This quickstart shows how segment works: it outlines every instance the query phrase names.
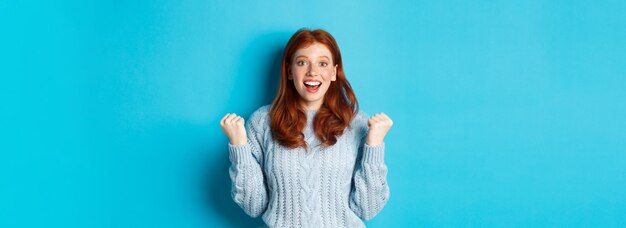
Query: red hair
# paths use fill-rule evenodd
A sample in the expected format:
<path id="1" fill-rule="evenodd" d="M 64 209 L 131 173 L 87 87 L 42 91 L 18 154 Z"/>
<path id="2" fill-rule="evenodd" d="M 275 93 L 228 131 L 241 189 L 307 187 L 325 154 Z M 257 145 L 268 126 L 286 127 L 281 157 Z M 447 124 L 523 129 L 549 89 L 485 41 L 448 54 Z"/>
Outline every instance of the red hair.
<path id="1" fill-rule="evenodd" d="M 331 52 L 334 64 L 337 65 L 336 80 L 331 83 L 323 99 L 323 103 L 313 120 L 313 129 L 322 146 L 330 146 L 336 143 L 338 137 L 342 135 L 344 130 L 355 116 L 359 109 L 356 97 L 344 73 L 340 51 L 335 39 L 327 32 L 320 29 L 315 30 L 301 29 L 292 35 L 286 46 L 282 57 L 279 88 L 276 96 L 271 106 L 269 113 L 271 121 L 272 137 L 282 145 L 289 148 L 307 147 L 304 137 L 303 131 L 306 126 L 306 113 L 301 104 L 301 98 L 293 85 L 288 78 L 288 73 L 292 63 L 292 57 L 298 49 L 305 48 L 314 43 L 324 44 Z"/>

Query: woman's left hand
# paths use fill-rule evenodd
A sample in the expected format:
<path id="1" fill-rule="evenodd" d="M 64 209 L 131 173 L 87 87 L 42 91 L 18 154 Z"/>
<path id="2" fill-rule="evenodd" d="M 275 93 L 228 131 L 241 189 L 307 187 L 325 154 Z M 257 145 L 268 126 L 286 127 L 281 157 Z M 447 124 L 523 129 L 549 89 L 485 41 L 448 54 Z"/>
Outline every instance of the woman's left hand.
<path id="1" fill-rule="evenodd" d="M 393 121 L 385 114 L 381 112 L 381 113 L 376 114 L 369 118 L 368 123 L 369 129 L 367 137 L 366 142 L 369 146 L 375 146 L 383 143 L 384 138 L 387 133 L 393 124 Z"/>

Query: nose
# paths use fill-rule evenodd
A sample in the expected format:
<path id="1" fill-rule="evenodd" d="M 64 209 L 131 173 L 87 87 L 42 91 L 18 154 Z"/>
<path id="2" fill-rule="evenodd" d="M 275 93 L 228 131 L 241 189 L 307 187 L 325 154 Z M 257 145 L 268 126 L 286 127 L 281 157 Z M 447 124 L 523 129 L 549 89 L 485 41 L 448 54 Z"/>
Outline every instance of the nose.
<path id="1" fill-rule="evenodd" d="M 317 68 L 313 66 L 309 66 L 307 72 L 307 76 L 315 76 L 319 75 L 319 69 L 317 69 Z"/>

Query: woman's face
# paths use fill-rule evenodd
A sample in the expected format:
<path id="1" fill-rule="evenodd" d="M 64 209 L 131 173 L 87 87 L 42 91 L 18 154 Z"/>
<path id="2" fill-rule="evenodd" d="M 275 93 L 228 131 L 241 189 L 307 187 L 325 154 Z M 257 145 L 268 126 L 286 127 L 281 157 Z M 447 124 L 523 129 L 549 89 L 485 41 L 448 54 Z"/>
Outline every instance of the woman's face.
<path id="1" fill-rule="evenodd" d="M 325 45 L 316 42 L 306 47 L 297 50 L 292 57 L 291 65 L 289 71 L 288 79 L 292 81 L 303 102 L 304 107 L 308 110 L 316 110 L 320 108 L 323 102 L 323 98 L 329 87 L 331 82 L 336 80 L 337 65 L 334 64 L 330 50 Z"/>

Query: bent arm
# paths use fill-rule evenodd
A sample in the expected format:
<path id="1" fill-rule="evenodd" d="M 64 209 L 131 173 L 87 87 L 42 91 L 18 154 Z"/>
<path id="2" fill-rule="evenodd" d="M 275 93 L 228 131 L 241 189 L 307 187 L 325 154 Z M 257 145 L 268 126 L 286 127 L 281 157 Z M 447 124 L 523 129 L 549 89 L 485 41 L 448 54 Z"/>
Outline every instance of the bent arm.
<path id="1" fill-rule="evenodd" d="M 229 169 L 229 172 L 232 183 L 232 188 L 231 195 L 233 199 L 246 213 L 252 217 L 257 217 L 265 211 L 268 203 L 268 195 L 262 165 L 263 157 L 263 152 L 260 143 L 260 136 L 256 129 L 253 118 L 251 118 L 247 124 L 247 131 L 248 139 L 246 144 L 237 145 L 229 144 L 229 148 L 231 165 Z"/>
<path id="2" fill-rule="evenodd" d="M 387 167 L 384 161 L 384 143 L 374 146 L 363 143 L 360 147 L 361 155 L 357 160 L 353 178 L 353 183 L 350 195 L 350 208 L 356 215 L 365 220 L 369 220 L 379 213 L 388 201 L 390 192 L 386 177 L 387 173 Z"/>

